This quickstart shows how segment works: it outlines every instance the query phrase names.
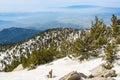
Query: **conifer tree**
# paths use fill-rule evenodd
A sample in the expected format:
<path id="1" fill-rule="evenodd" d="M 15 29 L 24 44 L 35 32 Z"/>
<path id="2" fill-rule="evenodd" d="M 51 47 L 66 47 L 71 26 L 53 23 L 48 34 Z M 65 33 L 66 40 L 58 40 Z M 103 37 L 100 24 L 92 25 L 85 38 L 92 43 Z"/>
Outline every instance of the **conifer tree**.
<path id="1" fill-rule="evenodd" d="M 105 48 L 104 50 L 105 52 L 105 58 L 108 62 L 112 63 L 115 59 L 117 52 L 117 47 L 115 43 L 111 44 L 112 43 L 108 43 Z"/>
<path id="2" fill-rule="evenodd" d="M 84 40 L 78 39 L 73 43 L 72 48 L 72 52 L 75 54 L 73 55 L 79 57 L 80 61 L 84 60 L 89 58 L 90 54 L 89 53 L 89 46 Z"/>
<path id="3" fill-rule="evenodd" d="M 118 22 L 117 18 L 113 13 L 111 20 L 112 33 L 112 37 L 115 37 L 116 39 L 117 35 L 119 35 L 120 33 Z"/>
<path id="4" fill-rule="evenodd" d="M 118 24 L 119 26 L 120 24 L 120 20 L 119 18 L 117 22 Z"/>
<path id="5" fill-rule="evenodd" d="M 100 47 L 102 45 L 106 44 L 107 40 L 107 28 L 103 21 L 104 20 L 99 20 L 98 17 L 95 17 L 95 23 L 92 22 L 92 26 L 90 30 L 90 36 L 92 40 L 92 44 L 91 44 L 93 48 L 97 48 L 96 49 Z"/>
<path id="6" fill-rule="evenodd" d="M 27 60 L 28 60 L 25 56 L 21 55 L 20 59 L 20 63 L 21 62 L 23 67 L 26 68 L 28 65 Z"/>
<path id="7" fill-rule="evenodd" d="M 65 56 L 63 55 L 67 56 L 68 54 L 68 45 L 66 40 L 64 40 L 61 44 L 60 48 L 61 50 L 62 55 Z"/>
<path id="8" fill-rule="evenodd" d="M 38 51 L 34 50 L 31 55 L 30 54 L 28 61 L 30 67 L 31 64 L 35 64 L 34 65 L 38 63 L 38 57 L 39 57 L 37 52 Z"/>
<path id="9" fill-rule="evenodd" d="M 112 32 L 111 30 L 112 36 L 110 38 L 110 42 L 108 42 L 104 50 L 105 52 L 105 56 L 107 61 L 111 63 L 114 61 L 117 53 L 117 44 L 119 40 L 118 39 L 118 35 L 120 34 L 118 22 L 117 18 L 113 13 L 111 20 L 112 23 L 111 24 Z"/>

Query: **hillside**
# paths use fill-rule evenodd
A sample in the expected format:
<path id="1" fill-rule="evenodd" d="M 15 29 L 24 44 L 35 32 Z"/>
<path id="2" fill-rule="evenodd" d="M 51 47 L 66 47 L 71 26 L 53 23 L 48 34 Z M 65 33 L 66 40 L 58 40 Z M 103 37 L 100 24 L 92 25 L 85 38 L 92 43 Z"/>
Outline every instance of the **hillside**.
<path id="1" fill-rule="evenodd" d="M 18 71 L 7 73 L 0 73 L 0 79 L 2 80 L 6 80 L 10 79 L 15 80 L 19 79 L 22 80 L 36 80 L 34 79 L 39 80 L 58 80 L 66 74 L 72 71 L 75 71 L 82 72 L 88 75 L 91 73 L 88 71 L 102 63 L 101 60 L 102 59 L 96 59 L 88 61 L 84 61 L 83 63 L 79 63 L 79 62 L 75 60 L 71 60 L 69 57 L 65 57 L 65 58 L 60 59 L 52 62 L 48 64 L 42 65 L 41 65 L 36 69 L 29 71 L 26 70 L 26 69 L 22 71 Z M 47 78 L 47 76 L 48 72 L 52 69 L 53 69 L 53 76 L 55 76 L 55 77 L 51 79 Z M 94 64 L 94 66 L 90 66 L 92 65 Z M 82 68 L 84 67 L 85 69 Z M 52 65 L 49 65 L 50 64 Z"/>
<path id="2" fill-rule="evenodd" d="M 77 38 L 83 38 L 86 31 L 77 29 L 69 28 L 56 28 L 54 29 L 49 29 L 45 31 L 41 32 L 35 36 L 30 39 L 29 39 L 25 41 L 14 45 L 7 49 L 7 50 L 0 52 L 0 69 L 2 70 L 5 66 L 6 65 L 10 64 L 13 60 L 17 60 L 19 61 L 21 56 L 27 56 L 31 54 L 33 50 L 39 50 L 41 47 L 41 49 L 44 48 L 46 49 L 50 47 L 52 43 L 53 44 L 54 42 L 55 47 L 56 45 L 58 50 L 59 48 L 61 43 L 65 40 L 69 41 L 70 42 L 71 42 Z M 4 48 L 3 46 L 3 48 L 2 51 Z"/>
<path id="3" fill-rule="evenodd" d="M 2 29 L 4 30 L 0 31 L 0 43 L 4 44 L 11 43 L 19 42 L 20 41 L 28 38 L 38 33 L 39 32 L 41 32 L 39 30 L 27 29 L 22 28 L 18 28 L 12 27 L 13 28 Z"/>
<path id="4" fill-rule="evenodd" d="M 73 58 L 74 59 L 70 59 L 69 57 L 65 57 L 54 61 L 47 64 L 41 65 L 36 68 L 36 69 L 28 71 L 27 69 L 22 70 L 18 71 L 9 72 L 9 73 L 0 72 L 0 80 L 11 80 L 9 79 L 15 80 L 19 80 L 17 79 L 22 80 L 60 80 L 60 78 L 61 78 L 65 75 L 73 71 L 78 71 L 76 72 L 82 73 L 88 76 L 91 75 L 91 70 L 104 63 L 105 61 L 100 58 L 91 59 L 87 61 L 84 61 L 80 63 L 80 62 Z M 116 73 L 119 74 L 120 72 L 119 66 L 120 67 L 117 62 L 120 61 L 119 59 L 114 65 L 114 69 L 112 70 L 116 70 Z M 51 78 L 48 78 L 47 76 L 49 72 L 52 68 L 53 72 L 53 76 L 55 77 Z M 119 80 L 120 79 L 120 75 L 116 77 L 114 77 L 115 80 Z M 93 79 L 85 79 L 82 77 L 83 78 L 79 80 L 95 80 Z M 107 80 L 114 80 L 112 79 L 104 79 Z M 97 80 L 99 79 L 94 79 Z M 101 78 L 100 80 L 102 80 Z"/>

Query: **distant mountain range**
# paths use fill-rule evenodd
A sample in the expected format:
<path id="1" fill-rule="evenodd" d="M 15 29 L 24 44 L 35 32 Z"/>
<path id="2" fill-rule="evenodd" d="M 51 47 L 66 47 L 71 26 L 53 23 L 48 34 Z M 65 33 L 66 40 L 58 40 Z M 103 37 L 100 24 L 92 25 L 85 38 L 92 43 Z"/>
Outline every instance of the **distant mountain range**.
<path id="1" fill-rule="evenodd" d="M 39 32 L 41 31 L 39 30 L 27 29 L 23 28 L 19 28 L 11 27 L 13 28 L 2 29 L 4 30 L 0 31 L 0 43 L 12 43 L 20 41 L 28 38 L 38 33 Z"/>
<path id="2" fill-rule="evenodd" d="M 24 27 L 25 25 L 21 23 L 15 21 L 5 20 L 0 20 L 0 30 L 4 29 L 5 28 L 10 28 L 15 26 L 18 27 Z"/>
<path id="3" fill-rule="evenodd" d="M 62 23 L 55 21 L 47 23 L 43 24 L 40 24 L 40 23 L 32 25 L 26 28 L 18 28 L 16 27 L 6 28 L 0 31 L 0 43 L 4 43 L 2 44 L 7 43 L 11 43 L 18 42 L 22 40 L 26 39 L 36 34 L 41 31 L 51 28 L 62 28 L 69 27 L 78 29 L 82 29 L 85 28 L 81 26 L 76 24 L 66 23 Z M 3 24 L 8 25 L 9 23 L 12 24 L 8 21 L 0 21 L 0 24 Z"/>
<path id="4" fill-rule="evenodd" d="M 65 7 L 68 8 L 74 8 L 72 9 L 79 8 L 92 8 L 99 7 L 99 6 L 87 5 L 73 5 Z"/>
<path id="5" fill-rule="evenodd" d="M 52 28 L 65 28 L 66 27 L 80 29 L 84 29 L 84 27 L 80 25 L 69 23 L 64 23 L 55 21 L 51 21 L 53 22 L 50 22 L 43 24 L 38 23 L 38 24 L 31 25 L 31 27 L 27 27 L 31 29 L 44 30 Z M 33 27 L 32 28 L 32 26 L 33 26 Z"/>
<path id="6" fill-rule="evenodd" d="M 111 7 L 106 7 L 90 5 L 68 5 L 70 6 L 66 6 L 60 7 L 56 9 L 56 11 L 52 11 L 40 12 L 33 12 L 19 13 L 15 12 L 17 13 L 12 12 L 10 13 L 11 12 L 6 13 L 4 12 L 0 12 L 0 30 L 4 29 L 5 28 L 16 27 L 20 27 L 24 28 L 33 27 L 39 29 L 37 28 L 46 29 L 52 28 L 58 26 L 56 27 L 68 27 L 72 25 L 75 25 L 71 27 L 76 28 L 76 27 L 74 26 L 78 26 L 77 28 L 80 27 L 85 28 L 89 28 L 91 23 L 92 20 L 93 22 L 94 17 L 97 16 L 101 19 L 103 19 L 106 24 L 110 24 L 110 19 L 112 15 L 113 14 L 118 15 L 116 16 L 120 17 L 120 11 L 119 13 L 120 8 L 118 7 L 119 8 Z M 61 11 L 57 11 L 57 10 L 59 10 Z M 59 23 L 59 26 L 58 25 Z"/>

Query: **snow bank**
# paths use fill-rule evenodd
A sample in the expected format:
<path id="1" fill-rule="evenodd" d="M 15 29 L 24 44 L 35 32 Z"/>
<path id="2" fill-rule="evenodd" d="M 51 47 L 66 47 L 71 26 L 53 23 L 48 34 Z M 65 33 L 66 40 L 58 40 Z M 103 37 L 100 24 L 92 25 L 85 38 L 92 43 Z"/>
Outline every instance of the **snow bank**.
<path id="1" fill-rule="evenodd" d="M 39 67 L 33 70 L 28 71 L 26 70 L 20 71 L 10 72 L 8 73 L 0 72 L 0 80 L 58 80 L 66 74 L 67 74 L 72 71 L 75 71 L 83 73 L 87 75 L 91 74 L 90 73 L 89 71 L 99 65 L 103 63 L 100 58 L 98 59 L 94 59 L 89 61 L 79 62 L 75 60 L 71 60 L 70 58 L 66 57 L 65 58 L 59 59 L 55 61 L 52 62 L 52 63 L 39 66 Z M 53 70 L 53 74 L 54 78 L 50 79 L 46 78 L 48 77 L 46 76 L 51 69 Z"/>

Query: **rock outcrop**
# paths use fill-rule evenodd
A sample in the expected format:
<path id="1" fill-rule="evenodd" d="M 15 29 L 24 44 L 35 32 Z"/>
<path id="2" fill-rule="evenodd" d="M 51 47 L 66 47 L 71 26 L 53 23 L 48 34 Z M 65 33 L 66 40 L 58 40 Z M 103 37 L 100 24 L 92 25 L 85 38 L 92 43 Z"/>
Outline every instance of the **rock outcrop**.
<path id="1" fill-rule="evenodd" d="M 82 73 L 74 72 L 74 71 L 69 73 L 58 80 L 116 80 L 112 78 L 115 77 L 117 77 L 117 75 L 120 76 L 118 75 L 120 74 L 116 74 L 116 71 L 111 69 L 107 69 L 102 65 L 104 64 L 100 65 L 96 67 L 91 70 L 90 69 L 91 75 L 87 76 L 86 75 Z"/>
<path id="2" fill-rule="evenodd" d="M 79 73 L 72 71 L 74 72 L 71 72 L 59 79 L 60 80 L 80 80 L 81 78 Z"/>
<path id="3" fill-rule="evenodd" d="M 90 71 L 93 76 L 98 77 L 106 77 L 104 78 L 111 77 L 116 77 L 117 75 L 115 70 L 110 70 L 106 69 L 103 65 L 100 65 L 95 68 L 91 70 Z"/>
<path id="4" fill-rule="evenodd" d="M 96 77 L 92 78 L 84 79 L 86 80 L 115 80 L 113 78 L 109 77 L 110 78 L 100 77 Z"/>

